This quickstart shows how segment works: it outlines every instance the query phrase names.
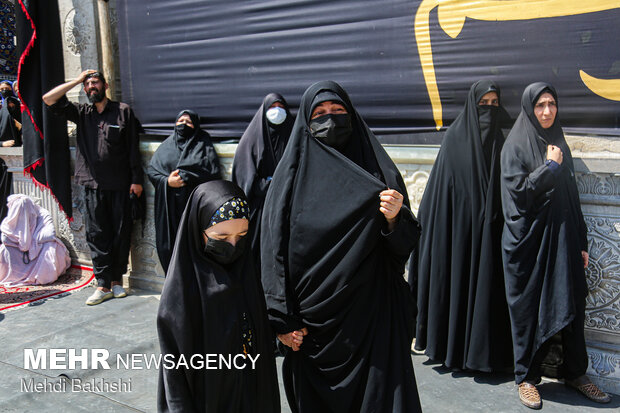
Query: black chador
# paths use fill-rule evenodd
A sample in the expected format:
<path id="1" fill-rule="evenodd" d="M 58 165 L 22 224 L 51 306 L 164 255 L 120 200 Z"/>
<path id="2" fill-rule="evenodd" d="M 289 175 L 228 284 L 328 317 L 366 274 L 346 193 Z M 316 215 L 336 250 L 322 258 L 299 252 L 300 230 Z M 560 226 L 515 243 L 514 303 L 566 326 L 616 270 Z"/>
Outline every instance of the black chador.
<path id="1" fill-rule="evenodd" d="M 167 367 L 182 367 L 178 369 L 161 367 L 158 396 L 158 408 L 159 412 L 280 413 L 279 395 L 271 329 L 268 322 L 262 289 L 250 251 L 241 249 L 242 255 L 226 264 L 219 264 L 224 261 L 210 253 L 204 239 L 204 231 L 212 224 L 216 211 L 233 202 L 247 202 L 241 189 L 229 181 L 212 181 L 198 186 L 191 195 L 180 223 L 173 253 L 161 297 L 157 320 L 158 334 L 162 356 L 170 361 Z M 237 358 L 237 366 L 244 362 L 245 368 L 241 369 L 218 362 L 222 356 L 226 361 L 228 356 Z M 224 215 L 235 219 L 248 217 L 228 209 Z M 186 368 L 179 361 L 185 359 L 189 365 L 192 355 L 195 361 Z M 234 247 L 240 249 L 241 239 Z M 254 370 L 249 356 L 255 361 Z M 248 355 L 244 359 L 238 355 Z"/>
<path id="2" fill-rule="evenodd" d="M 299 351 L 288 350 L 283 363 L 284 386 L 293 412 L 417 412 L 420 407 L 410 352 L 413 324 L 413 303 L 403 276 L 405 263 L 419 235 L 416 221 L 408 206 L 407 193 L 400 172 L 352 105 L 347 93 L 335 82 L 326 81 L 313 84 L 304 94 L 288 145 L 275 173 L 265 203 L 261 232 L 262 277 L 270 320 L 277 333 L 283 334 L 304 328 L 308 330 Z M 336 130 L 339 139 L 349 120 L 351 133 L 339 141 L 338 150 L 313 137 L 309 125 L 315 100 L 340 102 L 350 114 Z M 405 198 L 395 229 L 388 233 L 386 217 L 379 211 L 379 193 L 389 188 L 396 190 Z"/>
<path id="3" fill-rule="evenodd" d="M 463 110 L 447 131 L 429 179 L 419 210 L 419 219 L 422 231 L 420 242 L 416 281 L 415 260 L 410 267 L 410 282 L 413 292 L 417 294 L 418 315 L 415 348 L 424 351 L 432 359 L 441 362 L 451 368 L 489 371 L 512 366 L 512 352 L 508 310 L 505 297 L 501 253 L 501 233 L 503 225 L 500 190 L 500 153 L 504 140 L 500 125 L 508 117 L 502 106 L 478 105 L 485 93 L 494 92 L 500 97 L 500 91 L 496 84 L 488 79 L 472 84 Z"/>
<path id="4" fill-rule="evenodd" d="M 199 116 L 191 110 L 184 110 L 178 114 L 175 123 L 184 114 L 188 114 L 195 128 L 175 127 L 175 132 L 165 140 L 158 148 L 152 158 L 147 172 L 150 180 L 155 188 L 154 210 L 156 237 L 156 246 L 161 265 L 167 271 L 180 219 L 189 197 L 194 188 L 201 183 L 221 178 L 219 161 L 208 133 L 201 129 Z M 169 186 L 168 181 L 169 174 L 178 169 L 185 186 L 175 188 Z"/>
<path id="5" fill-rule="evenodd" d="M 0 145 L 5 141 L 11 140 L 15 141 L 14 146 L 21 146 L 21 134 L 16 125 L 15 124 L 15 119 L 8 105 L 9 98 L 4 100 L 3 108 L 0 108 Z"/>
<path id="6" fill-rule="evenodd" d="M 260 267 L 260 225 L 265 197 L 277 165 L 281 158 L 289 138 L 294 120 L 287 103 L 281 95 L 276 93 L 270 93 L 264 99 L 261 105 L 243 134 L 235 153 L 232 174 L 232 180 L 242 188 L 246 194 L 251 207 L 250 228 L 253 235 L 251 248 Z M 283 108 L 269 108 L 276 102 L 282 103 Z"/>
<path id="7" fill-rule="evenodd" d="M 583 326 L 587 288 L 581 251 L 587 251 L 587 232 L 581 209 L 575 178 L 573 160 L 557 115 L 551 128 L 543 129 L 534 113 L 535 104 L 543 93 L 549 92 L 557 102 L 557 94 L 551 84 L 535 83 L 525 89 L 521 104 L 521 112 L 505 143 L 501 155 L 501 190 L 505 225 L 503 231 L 502 244 L 507 298 L 510 312 L 514 350 L 516 383 L 520 383 L 527 378 L 537 382 L 537 369 L 543 356 L 541 349 L 552 336 L 562 331 L 564 357 L 563 376 L 572 380 L 584 374 L 588 363 L 585 346 Z M 555 170 L 546 160 L 547 145 L 556 145 L 563 152 L 563 163 Z"/>

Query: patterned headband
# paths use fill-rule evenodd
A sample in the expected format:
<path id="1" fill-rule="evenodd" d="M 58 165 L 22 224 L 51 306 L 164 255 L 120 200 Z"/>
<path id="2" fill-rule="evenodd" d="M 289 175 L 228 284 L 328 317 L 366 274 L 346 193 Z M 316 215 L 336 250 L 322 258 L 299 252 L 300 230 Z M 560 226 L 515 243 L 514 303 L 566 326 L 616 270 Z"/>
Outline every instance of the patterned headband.
<path id="1" fill-rule="evenodd" d="M 211 218 L 209 226 L 212 226 L 224 221 L 235 219 L 249 219 L 249 206 L 247 201 L 242 199 L 238 197 L 234 197 L 225 203 L 215 212 Z"/>

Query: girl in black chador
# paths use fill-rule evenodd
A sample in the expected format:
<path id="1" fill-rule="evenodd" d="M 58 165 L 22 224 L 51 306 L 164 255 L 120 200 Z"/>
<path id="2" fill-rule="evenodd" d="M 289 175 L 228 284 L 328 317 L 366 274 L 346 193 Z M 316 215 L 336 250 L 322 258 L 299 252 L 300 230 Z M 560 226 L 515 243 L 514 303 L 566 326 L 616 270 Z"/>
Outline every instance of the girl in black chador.
<path id="1" fill-rule="evenodd" d="M 177 367 L 182 357 L 189 363 L 194 356 L 194 365 L 177 369 L 160 367 L 158 406 L 160 412 L 253 413 L 280 413 L 279 396 L 271 330 L 267 319 L 264 296 L 251 254 L 247 247 L 249 210 L 247 199 L 239 187 L 229 181 L 212 181 L 198 186 L 191 195 L 181 220 L 174 249 L 161 297 L 157 320 L 158 332 L 162 356 L 170 358 Z M 209 362 L 205 355 L 215 355 L 217 369 L 208 369 L 204 366 Z M 236 365 L 218 364 L 219 357 L 234 360 Z"/>

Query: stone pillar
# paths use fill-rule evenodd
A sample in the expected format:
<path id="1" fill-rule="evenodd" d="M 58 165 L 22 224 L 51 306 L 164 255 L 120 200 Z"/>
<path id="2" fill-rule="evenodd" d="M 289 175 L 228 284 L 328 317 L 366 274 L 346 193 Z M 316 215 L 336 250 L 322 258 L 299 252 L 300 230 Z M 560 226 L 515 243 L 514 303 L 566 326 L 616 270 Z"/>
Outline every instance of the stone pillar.
<path id="1" fill-rule="evenodd" d="M 115 77 L 116 71 L 115 56 L 113 44 L 109 5 L 107 0 L 97 0 L 99 29 L 100 37 L 101 63 L 102 61 L 101 70 L 108 81 L 109 87 L 107 93 L 109 99 L 118 100 L 116 92 L 117 91 Z"/>
<path id="2" fill-rule="evenodd" d="M 586 272 L 589 294 L 586 299 L 586 314 L 585 323 L 589 360 L 588 374 L 601 387 L 615 394 L 620 394 L 620 140 L 590 137 L 567 137 L 575 160 L 576 177 L 584 216 L 588 229 L 588 241 L 590 260 Z"/>
<path id="3" fill-rule="evenodd" d="M 62 33 L 64 66 L 65 66 L 65 80 L 75 79 L 80 73 L 89 68 L 99 69 L 98 27 L 95 0 L 59 0 L 59 10 Z M 76 87 L 67 94 L 70 100 L 86 103 L 87 98 L 81 87 Z"/>

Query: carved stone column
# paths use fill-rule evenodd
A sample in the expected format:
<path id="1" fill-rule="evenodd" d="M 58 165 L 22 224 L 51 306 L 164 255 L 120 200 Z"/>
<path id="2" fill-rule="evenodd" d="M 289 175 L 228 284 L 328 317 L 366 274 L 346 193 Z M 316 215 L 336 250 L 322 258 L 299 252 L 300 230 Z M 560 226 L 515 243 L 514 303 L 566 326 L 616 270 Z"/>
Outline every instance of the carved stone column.
<path id="1" fill-rule="evenodd" d="M 63 44 L 63 54 L 65 70 L 65 79 L 70 80 L 75 78 L 83 71 L 90 68 L 95 69 L 99 68 L 99 53 L 97 32 L 96 7 L 95 0 L 58 0 Z M 87 98 L 81 87 L 76 87 L 68 93 L 68 98 L 73 101 L 87 102 Z"/>
<path id="2" fill-rule="evenodd" d="M 588 241 L 590 260 L 586 272 L 589 294 L 586 299 L 586 313 L 585 324 L 589 358 L 588 374 L 603 388 L 616 394 L 620 394 L 620 140 L 616 139 L 567 137 L 575 159 L 576 177 L 584 216 L 588 229 Z"/>
<path id="3" fill-rule="evenodd" d="M 164 278 L 164 273 L 159 261 L 156 250 L 154 220 L 154 188 L 148 179 L 145 179 L 145 193 L 147 197 L 147 217 L 145 222 L 144 235 L 143 237 L 141 223 L 135 222 L 132 235 L 131 266 L 130 273 L 125 275 L 125 279 L 132 288 L 137 288 L 160 291 L 163 286 Z M 236 144 L 214 144 L 219 157 L 224 179 L 231 179 L 232 165 Z M 144 170 L 146 171 L 151 158 L 160 143 L 153 141 L 144 140 L 140 143 Z"/>

